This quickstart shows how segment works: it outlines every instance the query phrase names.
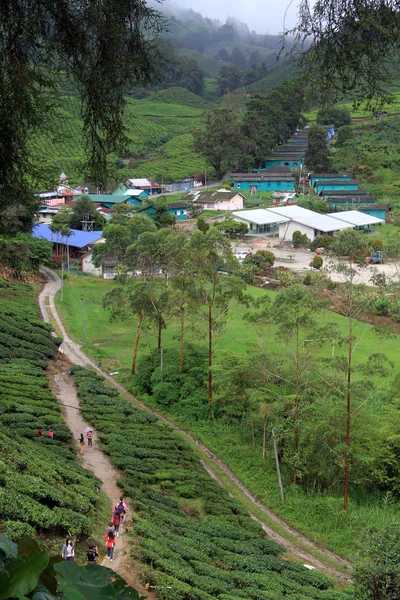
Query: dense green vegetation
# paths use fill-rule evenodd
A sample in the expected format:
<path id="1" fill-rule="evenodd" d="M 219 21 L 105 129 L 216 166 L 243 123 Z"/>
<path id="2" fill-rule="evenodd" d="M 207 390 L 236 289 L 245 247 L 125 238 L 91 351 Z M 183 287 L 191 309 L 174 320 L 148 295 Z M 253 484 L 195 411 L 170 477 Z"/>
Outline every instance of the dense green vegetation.
<path id="1" fill-rule="evenodd" d="M 334 600 L 347 597 L 344 593 L 330 590 L 331 583 L 325 576 L 307 571 L 304 567 L 282 559 L 280 546 L 267 539 L 260 525 L 254 522 L 243 508 L 205 472 L 199 460 L 179 436 L 149 413 L 134 408 L 131 402 L 120 397 L 117 391 L 106 386 L 103 379 L 94 373 L 74 365 L 73 370 L 84 414 L 101 434 L 106 450 L 116 464 L 127 475 L 122 481 L 123 490 L 133 499 L 134 519 L 133 535 L 135 540 L 134 555 L 142 561 L 141 577 L 144 582 L 155 586 L 157 598 L 165 600 L 210 600 L 217 597 L 222 600 L 291 598 L 298 600 L 317 598 Z"/>
<path id="2" fill-rule="evenodd" d="M 64 561 L 59 554 L 53 556 L 34 539 L 26 537 L 16 544 L 4 536 L 0 536 L 0 599 L 5 600 L 13 598 L 18 598 L 22 600 L 56 600 L 62 598 L 66 600 L 75 600 L 79 598 L 87 597 L 88 591 L 95 600 L 141 600 L 135 590 L 127 585 L 125 581 L 116 573 L 109 569 L 96 565 L 79 566 L 73 562 Z"/>
<path id="3" fill-rule="evenodd" d="M 96 514 L 99 481 L 91 474 L 79 466 L 72 440 L 72 434 L 64 423 L 57 400 L 50 391 L 46 373 L 49 360 L 56 358 L 59 339 L 50 336 L 51 327 L 40 321 L 31 288 L 27 285 L 6 283 L 0 279 L 0 442 L 1 450 L 0 473 L 0 527 L 12 540 L 27 535 L 42 534 L 71 535 L 77 536 L 90 534 Z M 54 440 L 47 439 L 47 430 L 53 428 Z M 37 428 L 43 428 L 44 438 L 38 438 Z"/>
<path id="4" fill-rule="evenodd" d="M 380 462 L 379 453 L 385 440 L 389 437 L 387 426 L 396 435 L 393 424 L 398 418 L 389 416 L 395 408 L 397 389 L 396 369 L 387 364 L 388 374 L 382 378 L 376 373 L 368 387 L 361 383 L 365 377 L 363 365 L 372 371 L 371 361 L 367 359 L 372 353 L 383 354 L 396 364 L 398 352 L 398 339 L 380 339 L 375 336 L 372 326 L 358 322 L 353 335 L 361 338 L 357 345 L 355 369 L 355 387 L 359 394 L 366 394 L 364 408 L 357 411 L 357 430 L 355 451 L 361 460 L 355 462 L 361 483 L 351 486 L 349 512 L 344 514 L 339 477 L 337 491 L 313 492 L 308 492 L 291 485 L 292 469 L 285 470 L 284 481 L 286 500 L 282 506 L 274 468 L 271 440 L 267 439 L 267 460 L 263 460 L 263 418 L 256 407 L 270 398 L 275 386 L 258 382 L 258 373 L 265 372 L 266 364 L 257 365 L 264 351 L 273 356 L 282 369 L 291 359 L 286 341 L 280 339 L 276 324 L 261 330 L 259 325 L 250 326 L 244 315 L 249 309 L 233 300 L 229 303 L 229 318 L 223 322 L 220 332 L 216 332 L 215 371 L 216 397 L 213 406 L 214 419 L 208 419 L 205 365 L 206 338 L 202 318 L 188 323 L 186 343 L 195 344 L 200 353 L 188 364 L 197 366 L 197 378 L 179 375 L 178 341 L 180 325 L 175 319 L 167 322 L 167 328 L 162 331 L 165 383 L 151 396 L 138 385 L 143 381 L 152 386 L 158 384 L 160 377 L 156 330 L 152 326 L 143 332 L 138 354 L 138 379 L 132 380 L 130 373 L 136 334 L 136 322 L 110 321 L 102 306 L 103 296 L 115 286 L 113 282 L 90 278 L 70 278 L 65 285 L 63 303 L 57 296 L 57 306 L 71 336 L 82 344 L 83 337 L 82 294 L 86 300 L 88 308 L 86 352 L 102 362 L 105 369 L 117 370 L 123 383 L 148 403 L 167 413 L 190 430 L 223 458 L 253 492 L 268 505 L 314 539 L 351 558 L 358 548 L 357 537 L 370 524 L 380 525 L 398 520 L 399 508 L 396 492 L 390 490 L 395 481 L 376 480 L 372 487 L 365 479 L 368 470 L 370 479 L 379 474 L 386 461 Z M 341 398 L 326 404 L 327 384 L 320 372 L 316 394 L 318 400 L 310 425 L 313 431 L 303 431 L 317 457 L 325 448 L 322 473 L 329 473 L 331 468 L 340 468 L 341 462 L 332 462 L 328 447 L 318 442 L 325 428 L 324 415 L 331 414 L 332 433 L 343 431 L 344 404 Z M 340 368 L 347 349 L 328 340 L 317 349 L 323 372 L 328 368 L 326 362 L 334 353 L 336 369 Z M 315 317 L 320 330 L 325 332 L 333 326 L 335 330 L 346 332 L 347 318 L 324 310 Z M 234 381 L 238 372 L 253 400 L 245 406 L 240 398 L 248 393 L 230 389 L 222 378 L 224 365 L 232 365 L 225 372 Z M 249 287 L 246 292 L 255 299 L 274 298 L 277 294 Z M 248 384 L 241 360 L 249 365 L 258 389 L 255 395 Z M 292 406 L 293 398 L 291 390 L 276 389 L 277 399 L 287 392 L 288 406 Z M 249 421 L 249 413 L 244 414 L 251 403 L 254 425 L 254 448 Z M 372 449 L 362 441 L 365 435 L 374 444 Z M 310 417 L 308 400 L 306 401 L 304 418 Z M 316 422 L 324 429 L 316 434 Z M 373 455 L 379 463 L 371 462 Z M 339 442 L 338 453 L 343 450 Z"/>

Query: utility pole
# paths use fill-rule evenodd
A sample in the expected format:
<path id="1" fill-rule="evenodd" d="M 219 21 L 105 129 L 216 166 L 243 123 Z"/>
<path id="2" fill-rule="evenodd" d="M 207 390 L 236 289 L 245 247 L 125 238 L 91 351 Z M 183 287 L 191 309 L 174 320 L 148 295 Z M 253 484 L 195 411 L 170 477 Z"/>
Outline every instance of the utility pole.
<path id="1" fill-rule="evenodd" d="M 276 464 L 277 474 L 279 487 L 280 489 L 280 494 L 281 502 L 284 503 L 284 495 L 281 477 L 279 461 L 276 442 L 274 429 L 272 429 L 272 434 L 274 449 Z"/>
<path id="2" fill-rule="evenodd" d="M 61 284 L 61 302 L 63 301 L 63 297 L 64 279 L 64 275 L 63 260 L 61 264 L 62 269 Z"/>
<path id="3" fill-rule="evenodd" d="M 83 304 L 83 339 L 85 345 L 87 340 L 86 335 L 86 300 L 84 299 L 82 300 Z"/>
<path id="4" fill-rule="evenodd" d="M 163 380 L 163 350 L 161 347 L 160 352 L 160 382 L 164 381 Z"/>

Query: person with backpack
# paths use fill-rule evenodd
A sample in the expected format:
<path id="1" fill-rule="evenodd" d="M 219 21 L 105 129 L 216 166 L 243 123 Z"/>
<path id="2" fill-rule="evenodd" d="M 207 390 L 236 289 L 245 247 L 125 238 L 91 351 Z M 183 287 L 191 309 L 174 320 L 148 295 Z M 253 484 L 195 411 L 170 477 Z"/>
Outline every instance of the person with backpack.
<path id="1" fill-rule="evenodd" d="M 62 555 L 63 559 L 72 562 L 74 561 L 74 544 L 73 544 L 71 539 L 67 537 L 66 543 L 63 545 L 62 550 Z"/>
<path id="2" fill-rule="evenodd" d="M 119 537 L 119 529 L 121 521 L 121 512 L 120 514 L 119 510 L 115 510 L 113 516 L 114 535 L 115 533 L 117 538 Z"/>
<path id="3" fill-rule="evenodd" d="M 88 564 L 96 564 L 96 560 L 98 556 L 98 547 L 93 544 L 89 544 L 87 553 L 87 558 Z"/>
<path id="4" fill-rule="evenodd" d="M 106 541 L 107 555 L 108 559 L 112 562 L 113 560 L 113 556 L 115 544 L 116 544 L 114 532 L 109 530 L 106 534 Z"/>
<path id="5" fill-rule="evenodd" d="M 128 508 L 124 500 L 123 496 L 121 496 L 119 501 L 115 506 L 115 510 L 119 512 L 121 516 L 120 523 L 122 526 L 124 523 L 126 513 L 128 510 Z"/>

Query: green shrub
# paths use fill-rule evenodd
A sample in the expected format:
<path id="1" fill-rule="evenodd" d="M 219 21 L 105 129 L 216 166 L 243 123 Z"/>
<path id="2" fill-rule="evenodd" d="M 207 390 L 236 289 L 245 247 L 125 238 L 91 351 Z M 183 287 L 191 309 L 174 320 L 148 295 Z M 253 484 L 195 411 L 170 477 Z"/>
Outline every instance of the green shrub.
<path id="1" fill-rule="evenodd" d="M 8 520 L 3 523 L 4 531 L 5 535 L 12 540 L 16 541 L 24 537 L 36 537 L 36 531 L 30 524 L 19 521 L 12 521 Z"/>
<path id="2" fill-rule="evenodd" d="M 310 240 L 308 238 L 306 234 L 302 234 L 299 230 L 293 232 L 292 239 L 294 247 L 307 246 L 310 244 Z"/>
<path id="3" fill-rule="evenodd" d="M 382 296 L 374 301 L 374 308 L 376 312 L 377 315 L 382 316 L 388 316 L 391 310 L 392 306 L 390 299 L 385 296 Z"/>
<path id="4" fill-rule="evenodd" d="M 323 263 L 323 260 L 321 256 L 317 255 L 315 255 L 309 264 L 309 266 L 315 269 L 319 269 L 318 270 L 322 267 Z"/>
<path id="5" fill-rule="evenodd" d="M 305 276 L 303 281 L 304 285 L 308 286 L 312 285 L 312 279 L 311 272 L 308 271 Z"/>

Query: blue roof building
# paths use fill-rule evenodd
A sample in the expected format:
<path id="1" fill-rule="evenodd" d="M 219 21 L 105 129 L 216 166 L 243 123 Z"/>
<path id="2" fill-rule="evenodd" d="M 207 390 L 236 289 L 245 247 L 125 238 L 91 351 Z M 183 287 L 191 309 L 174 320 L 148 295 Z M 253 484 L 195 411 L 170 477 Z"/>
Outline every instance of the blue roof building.
<path id="1" fill-rule="evenodd" d="M 317 180 L 315 184 L 315 190 L 318 195 L 321 195 L 325 191 L 355 190 L 359 190 L 359 181 L 350 179 L 345 181 L 331 179 L 329 180 Z"/>
<path id="2" fill-rule="evenodd" d="M 320 173 L 314 173 L 310 175 L 310 184 L 313 188 L 314 187 L 317 181 L 326 181 L 330 180 L 343 181 L 348 181 L 352 179 L 351 175 L 345 174 Z"/>
<path id="3" fill-rule="evenodd" d="M 102 231 L 95 231 L 87 232 L 75 229 L 71 229 L 71 235 L 68 239 L 68 246 L 71 248 L 75 248 L 80 251 L 90 245 L 98 241 L 102 238 Z M 36 238 L 47 240 L 54 243 L 66 243 L 65 237 L 61 239 L 57 233 L 51 231 L 48 224 L 34 224 L 32 232 L 32 236 Z"/>

